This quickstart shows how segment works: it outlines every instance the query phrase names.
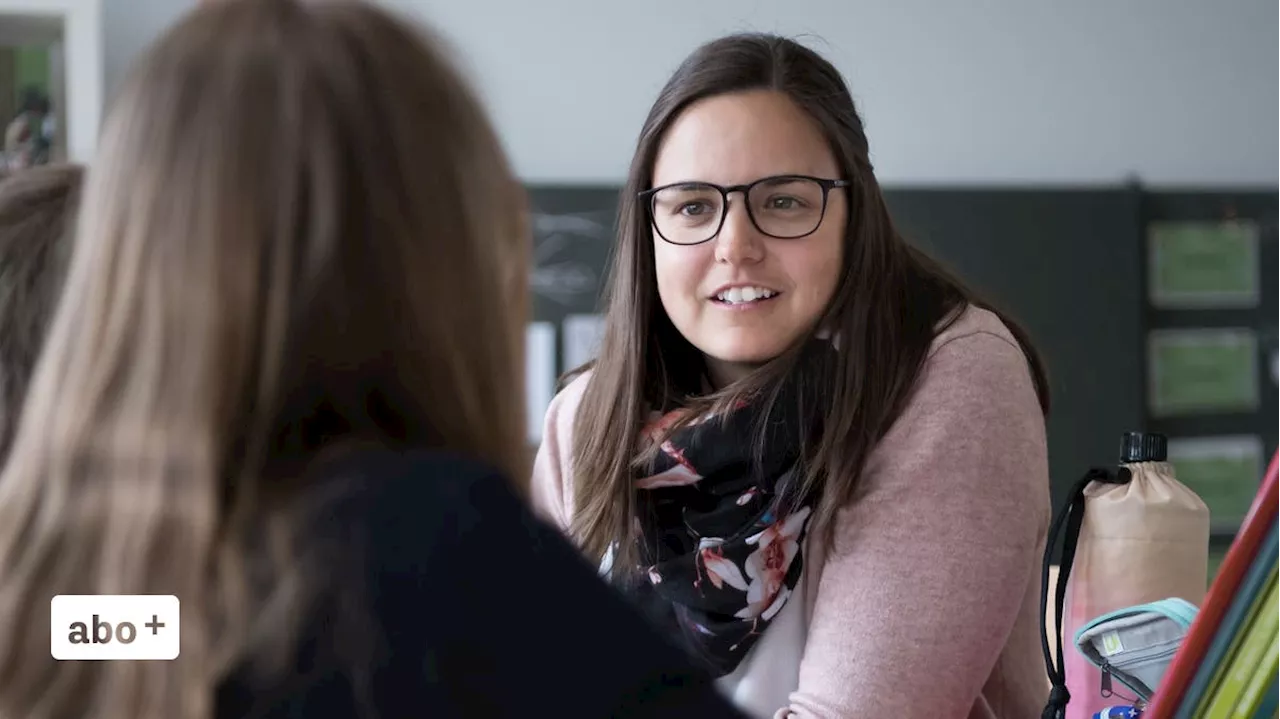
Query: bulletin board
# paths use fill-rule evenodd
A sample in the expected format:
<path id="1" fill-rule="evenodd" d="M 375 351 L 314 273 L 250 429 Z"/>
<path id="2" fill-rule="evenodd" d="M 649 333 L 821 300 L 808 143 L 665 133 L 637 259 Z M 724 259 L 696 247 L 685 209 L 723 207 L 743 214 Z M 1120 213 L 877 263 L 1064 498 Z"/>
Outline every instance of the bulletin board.
<path id="1" fill-rule="evenodd" d="M 1183 191 L 1149 191 L 1143 194 L 1143 321 L 1149 334 L 1144 361 L 1147 366 L 1143 405 L 1149 429 L 1170 437 L 1170 455 L 1180 479 L 1200 495 L 1209 507 L 1214 548 L 1225 552 L 1255 494 L 1268 460 L 1277 449 L 1277 194 L 1273 191 Z"/>

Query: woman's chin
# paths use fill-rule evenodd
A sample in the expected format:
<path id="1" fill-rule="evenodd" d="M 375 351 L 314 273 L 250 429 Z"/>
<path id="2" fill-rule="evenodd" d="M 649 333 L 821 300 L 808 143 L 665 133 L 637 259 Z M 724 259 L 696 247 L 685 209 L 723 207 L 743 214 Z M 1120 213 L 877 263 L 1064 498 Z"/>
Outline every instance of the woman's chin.
<path id="1" fill-rule="evenodd" d="M 747 351 L 719 352 L 715 354 L 704 353 L 710 375 L 717 385 L 721 387 L 727 384 L 741 379 L 779 355 L 782 351 L 762 351 Z"/>

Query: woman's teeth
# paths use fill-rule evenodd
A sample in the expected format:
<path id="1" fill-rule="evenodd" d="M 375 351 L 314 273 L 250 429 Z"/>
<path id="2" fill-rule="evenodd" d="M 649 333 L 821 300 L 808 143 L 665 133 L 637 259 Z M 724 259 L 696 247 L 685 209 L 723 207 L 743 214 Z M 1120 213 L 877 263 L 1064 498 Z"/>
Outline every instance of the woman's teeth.
<path id="1" fill-rule="evenodd" d="M 717 300 L 730 304 L 735 304 L 746 303 L 771 298 L 778 293 L 768 289 L 756 287 L 734 287 L 719 293 L 716 297 Z"/>

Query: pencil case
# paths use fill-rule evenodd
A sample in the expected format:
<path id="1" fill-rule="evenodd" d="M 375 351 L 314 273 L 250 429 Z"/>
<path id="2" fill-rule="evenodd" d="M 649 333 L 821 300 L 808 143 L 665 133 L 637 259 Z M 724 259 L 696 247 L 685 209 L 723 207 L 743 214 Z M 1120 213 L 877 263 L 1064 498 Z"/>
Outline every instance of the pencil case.
<path id="1" fill-rule="evenodd" d="M 1181 645 L 1198 611 L 1196 606 L 1180 598 L 1168 598 L 1159 601 L 1128 607 L 1099 616 L 1081 627 L 1075 635 L 1075 646 L 1079 652 L 1102 671 L 1102 695 L 1108 698 L 1113 692 L 1112 679 L 1119 682 L 1137 695 L 1138 699 L 1148 703 Z"/>

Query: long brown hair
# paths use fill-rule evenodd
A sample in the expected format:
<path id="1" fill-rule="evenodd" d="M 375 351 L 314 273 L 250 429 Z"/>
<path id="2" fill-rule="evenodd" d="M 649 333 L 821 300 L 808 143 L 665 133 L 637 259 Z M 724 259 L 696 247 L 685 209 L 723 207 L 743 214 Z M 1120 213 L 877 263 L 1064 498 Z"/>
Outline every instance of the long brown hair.
<path id="1" fill-rule="evenodd" d="M 370 4 L 291 0 L 231 0 L 201 4 L 148 51 L 115 100 L 90 172 L 67 283 L 0 489 L 0 717 L 7 719 L 117 718 L 203 719 L 211 715 L 216 684 L 251 653 L 288 651 L 288 628 L 311 583 L 286 530 L 319 459 L 352 445 L 445 448 L 487 461 L 517 478 L 527 474 L 521 379 L 526 257 L 524 198 L 481 105 L 434 42 Z M 51 596 L 60 594 L 174 594 L 181 600 L 181 656 L 171 662 L 53 662 L 47 632 Z M 272 577 L 270 592 L 257 592 L 252 577 Z"/>
<path id="2" fill-rule="evenodd" d="M 30 379 L 60 295 L 70 248 L 84 168 L 73 163 L 38 166 L 18 171 L 0 180 L 0 467 L 7 455 Z"/>
<path id="3" fill-rule="evenodd" d="M 867 138 L 847 86 L 837 70 L 817 53 L 789 39 L 765 34 L 741 34 L 718 39 L 699 48 L 682 63 L 660 93 L 643 126 L 620 203 L 618 238 L 607 283 L 604 337 L 575 420 L 573 457 L 574 513 L 572 533 L 590 558 L 600 559 L 616 541 L 614 567 L 634 567 L 635 553 L 633 477 L 635 465 L 647 458 L 638 443 L 638 428 L 647 409 L 677 398 L 687 402 L 694 415 L 725 409 L 750 396 L 772 408 L 781 378 L 800 369 L 796 361 L 808 337 L 744 379 L 707 396 L 699 391 L 704 366 L 702 356 L 674 327 L 658 300 L 649 215 L 636 194 L 650 187 L 656 154 L 669 125 L 693 102 L 720 94 L 763 89 L 783 93 L 818 122 L 845 177 L 854 183 L 847 191 L 850 210 L 844 241 L 842 278 L 816 331 L 828 331 L 840 339 L 837 363 L 817 379 L 826 397 L 821 437 L 808 444 L 805 469 L 809 486 L 822 486 L 814 524 L 829 528 L 835 512 L 851 499 L 868 455 L 904 408 L 937 331 L 957 318 L 967 304 L 991 309 L 938 263 L 905 241 L 895 227 L 870 163 Z M 1048 385 L 1043 367 L 1025 332 L 1006 316 L 1001 316 L 1026 353 L 1043 410 L 1049 412 Z"/>

